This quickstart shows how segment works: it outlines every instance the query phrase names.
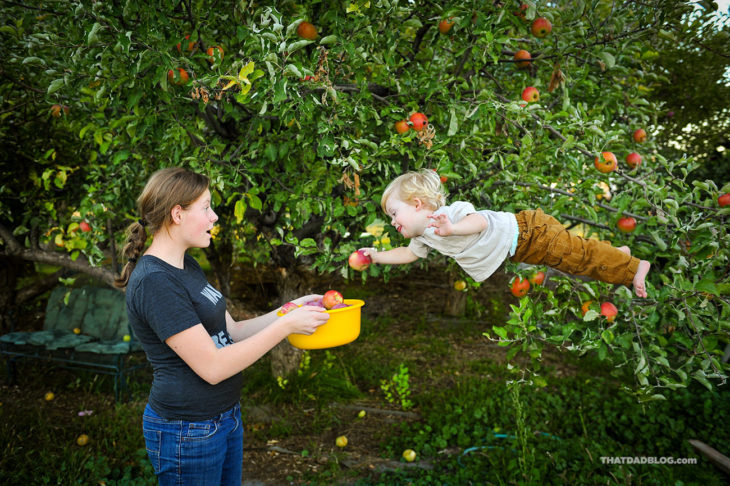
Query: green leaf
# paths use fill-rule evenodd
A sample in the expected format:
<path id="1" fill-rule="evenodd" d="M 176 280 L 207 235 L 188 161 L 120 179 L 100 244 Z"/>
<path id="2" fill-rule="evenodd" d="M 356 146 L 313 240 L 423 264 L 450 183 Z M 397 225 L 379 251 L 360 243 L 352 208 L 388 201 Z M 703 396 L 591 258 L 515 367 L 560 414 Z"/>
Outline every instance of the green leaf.
<path id="1" fill-rule="evenodd" d="M 456 114 L 454 107 L 450 108 L 450 121 L 448 131 L 446 135 L 450 137 L 456 134 L 458 130 L 458 122 Z"/>
<path id="2" fill-rule="evenodd" d="M 64 84 L 64 80 L 62 77 L 51 82 L 47 90 L 47 94 L 51 94 L 59 90 Z"/>
<path id="3" fill-rule="evenodd" d="M 495 333 L 499 336 L 504 339 L 507 339 L 507 332 L 505 328 L 497 326 L 493 326 L 492 328 Z"/>
<path id="4" fill-rule="evenodd" d="M 337 35 L 330 35 L 323 37 L 320 41 L 320 45 L 327 45 L 335 43 L 338 39 Z"/>
<path id="5" fill-rule="evenodd" d="M 238 199 L 235 204 L 234 211 L 234 215 L 238 224 L 242 222 L 246 208 L 246 205 L 243 199 Z"/>
<path id="6" fill-rule="evenodd" d="M 615 66 L 615 60 L 614 56 L 606 51 L 603 51 L 598 54 L 598 57 L 602 60 L 608 70 Z"/>

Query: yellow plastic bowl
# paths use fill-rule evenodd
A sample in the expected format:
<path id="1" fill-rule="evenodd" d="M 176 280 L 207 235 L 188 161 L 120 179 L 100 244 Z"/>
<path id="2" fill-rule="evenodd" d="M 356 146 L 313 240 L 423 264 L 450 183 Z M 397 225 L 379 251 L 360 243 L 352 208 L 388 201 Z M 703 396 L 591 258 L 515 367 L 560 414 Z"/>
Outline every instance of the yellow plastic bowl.
<path id="1" fill-rule="evenodd" d="M 344 303 L 349 305 L 349 307 L 325 311 L 330 315 L 329 321 L 318 328 L 312 335 L 296 334 L 290 334 L 287 338 L 292 346 L 302 349 L 319 349 L 335 347 L 349 343 L 353 341 L 359 336 L 361 324 L 361 308 L 364 304 L 364 301 L 356 299 L 344 299 Z M 284 315 L 279 312 L 279 316 Z"/>

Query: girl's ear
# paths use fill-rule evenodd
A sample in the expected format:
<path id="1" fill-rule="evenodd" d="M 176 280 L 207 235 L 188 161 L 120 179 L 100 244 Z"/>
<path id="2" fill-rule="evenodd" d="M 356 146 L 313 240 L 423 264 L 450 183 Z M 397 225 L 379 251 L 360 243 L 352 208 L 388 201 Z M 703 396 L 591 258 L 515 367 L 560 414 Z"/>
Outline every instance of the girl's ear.
<path id="1" fill-rule="evenodd" d="M 171 218 L 173 223 L 178 224 L 181 222 L 181 218 L 182 208 L 180 205 L 177 205 L 171 209 Z"/>
<path id="2" fill-rule="evenodd" d="M 424 206 L 423 201 L 419 198 L 415 198 L 414 197 L 413 202 L 415 205 L 415 209 L 418 210 L 422 209 Z"/>

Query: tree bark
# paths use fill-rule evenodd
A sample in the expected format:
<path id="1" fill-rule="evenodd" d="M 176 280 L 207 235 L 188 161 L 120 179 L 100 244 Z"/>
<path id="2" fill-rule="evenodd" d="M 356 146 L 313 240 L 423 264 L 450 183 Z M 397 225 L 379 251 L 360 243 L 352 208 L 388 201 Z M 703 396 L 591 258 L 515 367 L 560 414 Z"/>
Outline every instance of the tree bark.
<path id="1" fill-rule="evenodd" d="M 278 269 L 276 280 L 280 304 L 282 304 L 304 295 L 310 294 L 315 284 L 316 279 L 314 275 L 303 267 L 298 267 L 291 270 L 282 267 Z M 288 340 L 284 340 L 271 350 L 271 369 L 273 377 L 285 377 L 298 369 L 302 354 L 302 350 L 294 347 L 289 344 Z"/>

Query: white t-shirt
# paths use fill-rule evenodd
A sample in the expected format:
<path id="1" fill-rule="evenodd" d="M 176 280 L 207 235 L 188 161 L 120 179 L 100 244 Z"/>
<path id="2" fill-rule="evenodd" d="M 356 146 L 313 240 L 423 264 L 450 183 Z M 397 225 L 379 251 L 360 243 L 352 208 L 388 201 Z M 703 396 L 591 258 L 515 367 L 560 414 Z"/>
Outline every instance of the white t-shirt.
<path id="1" fill-rule="evenodd" d="M 484 210 L 477 211 L 470 202 L 456 201 L 450 205 L 441 207 L 432 214 L 437 215 L 445 213 L 453 224 L 470 214 L 477 213 L 483 216 L 487 222 L 487 226 L 482 232 L 469 235 L 441 236 L 434 233 L 435 228 L 427 228 L 423 235 L 412 238 L 408 247 L 415 255 L 421 258 L 425 258 L 431 248 L 446 256 L 454 258 L 459 265 L 476 281 L 483 281 L 496 271 L 508 255 L 518 229 L 517 221 L 513 213 Z"/>

